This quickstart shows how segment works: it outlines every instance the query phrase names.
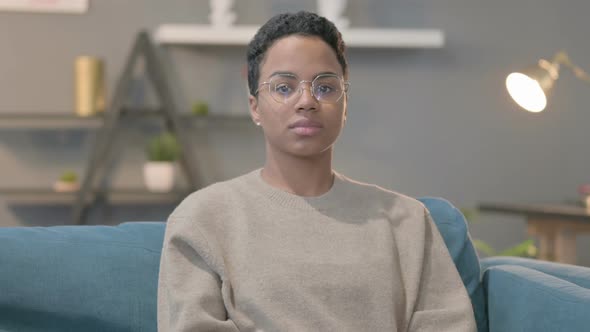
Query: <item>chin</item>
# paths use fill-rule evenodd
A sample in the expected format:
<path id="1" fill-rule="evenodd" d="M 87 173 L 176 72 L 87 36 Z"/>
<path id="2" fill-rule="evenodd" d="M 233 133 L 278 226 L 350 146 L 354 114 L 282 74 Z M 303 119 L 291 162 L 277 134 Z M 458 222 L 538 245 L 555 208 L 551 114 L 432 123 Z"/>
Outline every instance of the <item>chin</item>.
<path id="1" fill-rule="evenodd" d="M 328 146 L 308 146 L 296 148 L 288 149 L 287 153 L 291 154 L 291 155 L 303 158 L 311 158 L 324 156 L 326 154 L 330 154 L 332 149 L 332 145 Z"/>

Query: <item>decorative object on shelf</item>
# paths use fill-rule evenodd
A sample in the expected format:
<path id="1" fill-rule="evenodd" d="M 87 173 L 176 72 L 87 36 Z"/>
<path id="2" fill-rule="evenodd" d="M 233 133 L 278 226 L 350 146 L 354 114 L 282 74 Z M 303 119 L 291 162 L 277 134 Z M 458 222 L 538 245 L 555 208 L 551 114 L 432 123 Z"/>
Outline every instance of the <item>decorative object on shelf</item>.
<path id="1" fill-rule="evenodd" d="M 207 102 L 203 101 L 196 101 L 193 105 L 191 109 L 192 114 L 196 116 L 207 116 L 209 113 L 209 106 Z"/>
<path id="2" fill-rule="evenodd" d="M 79 14 L 88 12 L 89 0 L 60 0 L 42 1 L 20 0 L 0 0 L 0 10 L 11 11 L 33 12 L 52 13 L 66 13 Z"/>
<path id="3" fill-rule="evenodd" d="M 344 30 L 348 28 L 350 24 L 349 19 L 343 16 L 345 10 L 347 6 L 347 0 L 317 0 L 317 10 L 319 15 L 323 16 L 335 24 L 339 30 Z"/>
<path id="4" fill-rule="evenodd" d="M 514 72 L 508 75 L 506 79 L 506 87 L 511 97 L 519 106 L 528 111 L 533 112 L 541 112 L 546 108 L 548 96 L 549 96 L 555 81 L 559 78 L 560 64 L 571 70 L 575 75 L 579 79 L 590 83 L 590 75 L 579 67 L 573 64 L 566 52 L 562 51 L 555 54 L 551 61 L 540 59 L 536 65 L 527 68 L 519 72 Z"/>
<path id="5" fill-rule="evenodd" d="M 85 117 L 96 115 L 96 113 L 104 111 L 106 106 L 105 93 L 104 64 L 103 60 L 94 56 L 78 56 L 75 61 L 75 108 L 77 115 Z"/>
<path id="6" fill-rule="evenodd" d="M 210 10 L 209 19 L 212 26 L 216 28 L 225 28 L 233 25 L 237 17 L 236 13 L 230 10 L 233 6 L 234 2 L 233 0 L 209 0 Z"/>
<path id="7" fill-rule="evenodd" d="M 147 148 L 148 161 L 144 165 L 143 171 L 145 184 L 148 189 L 153 192 L 170 192 L 174 186 L 175 174 L 175 163 L 178 159 L 180 155 L 180 146 L 175 136 L 169 132 L 165 132 L 152 138 L 149 142 Z"/>
<path id="8" fill-rule="evenodd" d="M 62 173 L 60 177 L 54 184 L 54 191 L 59 192 L 74 192 L 79 190 L 80 186 L 77 173 L 69 170 Z"/>

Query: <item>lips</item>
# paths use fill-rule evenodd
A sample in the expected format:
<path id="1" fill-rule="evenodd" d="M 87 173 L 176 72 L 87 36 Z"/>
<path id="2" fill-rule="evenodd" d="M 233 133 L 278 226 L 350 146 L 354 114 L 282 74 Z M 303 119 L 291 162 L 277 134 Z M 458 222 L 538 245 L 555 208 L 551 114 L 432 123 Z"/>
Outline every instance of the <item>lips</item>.
<path id="1" fill-rule="evenodd" d="M 292 123 L 289 127 L 294 133 L 300 136 L 313 136 L 318 134 L 322 130 L 323 126 L 321 123 L 307 119 L 302 119 Z"/>
<path id="2" fill-rule="evenodd" d="M 322 128 L 323 126 L 321 123 L 307 119 L 302 119 L 295 122 L 288 127 L 292 129 L 295 128 Z"/>

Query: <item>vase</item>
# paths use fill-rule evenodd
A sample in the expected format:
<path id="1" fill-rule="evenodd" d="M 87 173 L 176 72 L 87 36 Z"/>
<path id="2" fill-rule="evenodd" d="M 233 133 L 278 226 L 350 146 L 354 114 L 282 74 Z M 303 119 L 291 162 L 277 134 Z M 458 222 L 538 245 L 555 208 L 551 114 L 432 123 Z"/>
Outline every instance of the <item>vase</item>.
<path id="1" fill-rule="evenodd" d="M 149 161 L 144 164 L 143 172 L 145 184 L 148 190 L 152 192 L 170 192 L 174 186 L 175 174 L 175 167 L 174 162 L 158 161 Z"/>

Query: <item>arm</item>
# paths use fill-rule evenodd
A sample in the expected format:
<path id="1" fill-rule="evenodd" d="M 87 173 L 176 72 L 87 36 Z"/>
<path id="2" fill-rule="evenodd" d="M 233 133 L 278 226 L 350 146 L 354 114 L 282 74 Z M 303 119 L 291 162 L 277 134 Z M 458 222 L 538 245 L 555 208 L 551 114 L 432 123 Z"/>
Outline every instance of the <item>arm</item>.
<path id="1" fill-rule="evenodd" d="M 417 298 L 408 331 L 475 331 L 476 329 L 471 301 L 441 236 L 433 222 L 428 212 L 425 212 L 424 247 L 422 266 Z"/>
<path id="2" fill-rule="evenodd" d="M 158 330 L 163 332 L 172 331 L 232 332 L 238 330 L 234 323 L 228 319 L 221 293 L 222 282 L 218 274 L 210 267 L 211 263 L 208 246 L 205 240 L 194 227 L 180 227 L 189 220 L 170 220 L 167 228 L 161 257 L 158 292 Z"/>

